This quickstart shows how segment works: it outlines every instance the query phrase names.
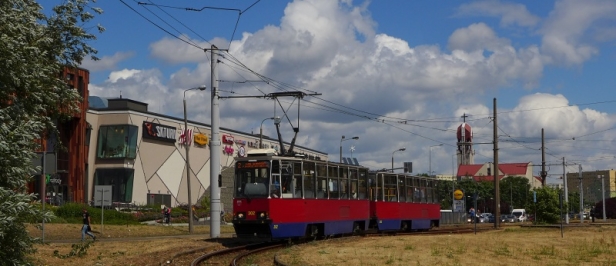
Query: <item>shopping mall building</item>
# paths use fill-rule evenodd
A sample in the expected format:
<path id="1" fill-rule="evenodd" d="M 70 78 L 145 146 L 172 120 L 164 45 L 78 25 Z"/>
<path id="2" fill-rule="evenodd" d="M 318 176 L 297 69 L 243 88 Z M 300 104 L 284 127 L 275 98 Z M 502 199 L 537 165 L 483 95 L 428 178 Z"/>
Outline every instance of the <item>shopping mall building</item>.
<path id="1" fill-rule="evenodd" d="M 138 204 L 166 204 L 175 206 L 187 203 L 186 145 L 190 145 L 189 152 L 191 201 L 196 204 L 202 196 L 209 196 L 210 178 L 210 150 L 211 130 L 210 125 L 188 120 L 186 129 L 184 125 L 184 119 L 150 112 L 146 103 L 124 98 L 108 99 L 88 96 L 87 83 L 83 82 L 83 91 L 84 99 L 82 116 L 72 118 L 73 127 L 60 130 L 61 140 L 68 145 L 64 156 L 58 155 L 58 167 L 56 173 L 52 174 L 51 182 L 47 179 L 47 194 L 60 195 L 62 202 L 74 202 L 91 203 L 94 199 L 96 186 L 111 186 L 113 204 L 129 203 Z M 220 158 L 222 178 L 221 200 L 224 205 L 231 206 L 233 166 L 235 156 L 245 156 L 247 151 L 258 148 L 260 136 L 225 128 L 220 128 L 221 143 Z M 327 154 L 299 146 L 295 150 L 310 157 L 319 157 L 323 160 L 327 160 Z M 263 147 L 279 149 L 278 140 L 263 136 Z M 36 179 L 31 185 L 31 190 L 38 192 L 43 179 Z M 81 80 L 87 81 L 88 71 L 80 70 Z"/>

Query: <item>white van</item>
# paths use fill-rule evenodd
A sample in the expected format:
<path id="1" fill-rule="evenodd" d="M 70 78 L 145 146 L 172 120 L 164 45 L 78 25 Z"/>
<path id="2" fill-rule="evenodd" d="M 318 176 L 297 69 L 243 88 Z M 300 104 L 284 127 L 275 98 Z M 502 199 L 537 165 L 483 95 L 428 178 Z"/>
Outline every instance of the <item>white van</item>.
<path id="1" fill-rule="evenodd" d="M 516 221 L 523 222 L 527 220 L 527 215 L 525 209 L 513 209 L 511 213 L 512 215 L 516 216 Z"/>

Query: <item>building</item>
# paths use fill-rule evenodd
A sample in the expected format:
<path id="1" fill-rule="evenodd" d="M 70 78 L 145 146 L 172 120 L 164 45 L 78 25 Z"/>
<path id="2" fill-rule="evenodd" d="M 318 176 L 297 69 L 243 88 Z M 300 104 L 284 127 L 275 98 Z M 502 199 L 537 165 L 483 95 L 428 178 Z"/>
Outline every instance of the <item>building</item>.
<path id="1" fill-rule="evenodd" d="M 533 175 L 533 164 L 529 162 L 527 163 L 498 163 L 498 175 L 500 180 L 506 177 L 513 176 L 517 176 L 527 178 L 531 187 L 531 189 L 541 187 L 541 178 Z M 459 165 L 456 177 L 459 179 L 469 178 L 479 182 L 480 181 L 493 182 L 494 180 L 493 164 L 490 162 L 482 164 Z"/>
<path id="2" fill-rule="evenodd" d="M 73 202 L 85 202 L 84 194 L 86 189 L 83 177 L 87 175 L 88 163 L 87 159 L 88 147 L 87 142 L 92 128 L 86 121 L 86 113 L 89 105 L 88 100 L 89 93 L 88 89 L 89 79 L 89 71 L 84 69 L 74 68 L 64 68 L 61 73 L 66 81 L 68 88 L 77 90 L 82 97 L 82 101 L 77 103 L 80 111 L 70 114 L 69 120 L 57 122 L 58 135 L 48 135 L 44 137 L 42 142 L 43 150 L 39 151 L 40 156 L 43 151 L 48 155 L 45 169 L 47 169 L 44 176 L 40 178 L 36 178 L 28 184 L 28 189 L 29 193 L 46 194 L 49 202 L 59 204 L 66 201 Z M 61 149 L 58 144 L 60 141 L 65 148 Z M 34 165 L 42 165 L 38 161 Z"/>
<path id="3" fill-rule="evenodd" d="M 210 150 L 211 130 L 210 125 L 188 120 L 188 128 L 184 128 L 184 120 L 148 111 L 148 104 L 129 99 L 104 99 L 92 96 L 92 103 L 86 117 L 88 122 L 92 127 L 88 157 L 90 166 L 85 178 L 86 198 L 90 200 L 95 194 L 95 186 L 112 185 L 112 201 L 116 203 L 153 204 L 166 204 L 172 206 L 182 205 L 188 203 L 185 145 L 190 145 L 189 153 L 191 194 L 193 203 L 197 203 L 202 196 L 209 196 L 210 178 Z M 259 136 L 220 127 L 222 145 L 221 154 L 222 193 L 221 198 L 222 203 L 230 208 L 233 188 L 233 168 L 235 156 L 245 157 L 248 150 L 257 148 L 259 144 Z M 294 151 L 327 161 L 327 154 L 297 146 Z M 264 137 L 264 148 L 280 149 L 277 140 Z"/>
<path id="4" fill-rule="evenodd" d="M 580 184 L 582 187 L 582 192 L 585 203 L 594 203 L 602 200 L 602 185 L 603 187 L 604 198 L 609 198 L 616 197 L 616 171 L 612 169 L 613 170 L 602 170 L 581 172 L 581 179 L 579 172 L 575 173 L 566 173 L 568 193 L 580 193 Z"/>
<path id="5" fill-rule="evenodd" d="M 458 165 L 470 165 L 474 164 L 474 158 L 475 152 L 473 149 L 473 132 L 470 124 L 465 122 L 466 114 L 461 117 L 465 120 L 457 129 L 456 136 L 457 134 L 457 159 Z"/>

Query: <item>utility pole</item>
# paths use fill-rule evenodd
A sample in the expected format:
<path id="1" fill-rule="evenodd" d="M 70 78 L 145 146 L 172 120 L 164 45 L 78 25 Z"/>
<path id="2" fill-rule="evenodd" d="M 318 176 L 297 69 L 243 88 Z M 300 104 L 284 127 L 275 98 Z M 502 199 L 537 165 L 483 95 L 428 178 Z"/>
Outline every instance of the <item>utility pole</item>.
<path id="1" fill-rule="evenodd" d="M 544 128 L 542 128 L 541 131 L 541 139 L 542 143 L 541 147 L 542 159 L 541 171 L 540 175 L 541 177 L 542 187 L 545 187 L 547 175 L 547 173 L 545 169 L 545 152 L 544 133 Z"/>
<path id="2" fill-rule="evenodd" d="M 493 148 L 494 156 L 494 167 L 493 171 L 494 177 L 494 193 L 495 197 L 494 208 L 495 213 L 494 226 L 497 230 L 499 228 L 500 220 L 500 202 L 499 183 L 499 179 L 498 156 L 498 141 L 497 128 L 498 130 L 497 123 L 497 100 L 495 97 L 493 100 L 493 136 L 494 150 Z"/>
<path id="3" fill-rule="evenodd" d="M 569 224 L 569 213 L 568 208 L 569 210 L 568 203 L 568 194 L 567 179 L 565 165 L 565 157 L 562 158 L 563 162 L 562 163 L 563 167 L 563 171 L 564 199 L 565 206 L 567 207 L 565 214 L 565 223 L 568 224 Z"/>
<path id="4" fill-rule="evenodd" d="M 583 165 L 579 164 L 579 181 L 580 207 L 580 213 L 579 211 L 580 219 L 580 223 L 584 223 L 584 208 L 583 187 L 583 181 L 582 166 Z"/>
<path id="5" fill-rule="evenodd" d="M 210 143 L 210 210 L 210 238 L 216 238 L 220 237 L 221 201 L 220 203 L 221 188 L 219 186 L 219 180 L 221 174 L 220 163 L 221 139 L 219 129 L 219 112 L 218 77 L 217 65 L 218 63 L 218 49 L 215 45 L 211 45 L 211 99 L 211 133 L 212 135 Z"/>

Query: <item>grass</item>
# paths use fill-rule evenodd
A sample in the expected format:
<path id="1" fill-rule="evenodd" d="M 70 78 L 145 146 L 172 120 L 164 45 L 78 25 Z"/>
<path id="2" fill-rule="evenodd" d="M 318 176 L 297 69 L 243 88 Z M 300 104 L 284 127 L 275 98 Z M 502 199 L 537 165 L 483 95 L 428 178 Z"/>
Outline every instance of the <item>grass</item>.
<path id="1" fill-rule="evenodd" d="M 278 256 L 290 265 L 516 265 L 529 262 L 533 265 L 616 265 L 616 226 L 605 225 L 601 227 L 584 227 L 566 228 L 562 239 L 559 229 L 507 227 L 507 230 L 491 231 L 477 234 L 447 235 L 431 235 L 380 237 L 370 237 L 333 243 L 323 243 L 319 245 L 304 245 L 300 248 L 292 249 Z M 319 252 L 327 249 L 328 253 Z"/>
<path id="2" fill-rule="evenodd" d="M 34 265 L 76 265 L 80 266 L 87 265 L 159 265 L 160 261 L 172 257 L 180 252 L 196 248 L 202 248 L 222 249 L 221 244 L 213 242 L 206 242 L 205 239 L 209 238 L 209 226 L 194 226 L 193 234 L 189 235 L 188 226 L 133 225 L 104 225 L 104 228 L 99 225 L 92 225 L 98 241 L 93 242 L 89 240 L 81 242 L 81 224 L 45 224 L 45 244 L 39 244 L 35 245 L 37 252 L 28 256 Z M 27 225 L 28 230 L 31 236 L 40 238 L 43 232 L 34 225 Z M 234 233 L 232 226 L 225 225 L 220 227 L 221 235 L 229 237 Z M 168 238 L 160 239 L 144 238 L 144 237 L 171 236 Z"/>

